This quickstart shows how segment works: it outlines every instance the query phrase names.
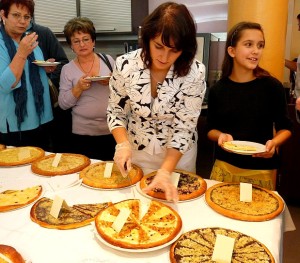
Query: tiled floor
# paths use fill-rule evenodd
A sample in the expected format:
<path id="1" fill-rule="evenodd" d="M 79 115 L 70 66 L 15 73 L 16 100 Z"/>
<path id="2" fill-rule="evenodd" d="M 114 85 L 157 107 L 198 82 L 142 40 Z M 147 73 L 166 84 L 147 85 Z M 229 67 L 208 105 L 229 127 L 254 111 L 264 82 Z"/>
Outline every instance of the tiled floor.
<path id="1" fill-rule="evenodd" d="M 288 232 L 284 233 L 283 246 L 283 262 L 281 263 L 299 263 L 300 261 L 300 204 L 299 206 L 293 205 L 288 205 L 288 207 L 295 225 L 296 227 L 296 231 Z"/>

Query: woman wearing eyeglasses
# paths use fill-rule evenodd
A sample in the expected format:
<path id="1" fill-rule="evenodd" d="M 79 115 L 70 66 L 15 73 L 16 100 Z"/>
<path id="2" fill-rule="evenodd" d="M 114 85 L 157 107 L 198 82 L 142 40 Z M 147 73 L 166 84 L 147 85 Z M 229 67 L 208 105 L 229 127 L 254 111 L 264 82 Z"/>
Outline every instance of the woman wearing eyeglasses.
<path id="1" fill-rule="evenodd" d="M 114 139 L 109 130 L 106 118 L 106 111 L 108 103 L 109 90 L 108 85 L 108 79 L 104 80 L 92 81 L 86 78 L 97 76 L 107 76 L 111 74 L 110 70 L 104 62 L 94 51 L 96 36 L 95 29 L 93 23 L 90 19 L 81 17 L 76 17 L 67 22 L 64 28 L 64 32 L 67 42 L 76 56 L 70 63 L 66 64 L 62 69 L 60 80 L 59 104 L 62 109 L 72 109 L 72 145 L 70 149 L 73 153 L 81 153 L 91 158 L 105 160 L 112 160 L 113 158 L 115 143 Z M 114 61 L 111 56 L 108 56 L 111 65 L 114 66 Z"/>
<path id="2" fill-rule="evenodd" d="M 35 60 L 44 60 L 42 52 L 38 45 L 38 35 L 34 33 L 27 35 L 24 34 L 34 14 L 34 4 L 33 0 L 1 0 L 0 49 L 0 143 L 8 145 L 19 146 L 27 146 L 25 145 L 38 146 L 48 151 L 50 144 L 50 132 L 51 120 L 53 119 L 47 77 L 44 69 L 32 63 Z"/>

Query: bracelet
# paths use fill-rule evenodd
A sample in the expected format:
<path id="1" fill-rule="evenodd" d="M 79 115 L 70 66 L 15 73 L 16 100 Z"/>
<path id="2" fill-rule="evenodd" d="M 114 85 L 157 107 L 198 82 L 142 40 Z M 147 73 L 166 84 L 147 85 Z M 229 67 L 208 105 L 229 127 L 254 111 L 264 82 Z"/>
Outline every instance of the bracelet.
<path id="1" fill-rule="evenodd" d="M 28 59 L 26 58 L 25 58 L 18 54 L 18 58 L 19 57 L 25 61 Z"/>

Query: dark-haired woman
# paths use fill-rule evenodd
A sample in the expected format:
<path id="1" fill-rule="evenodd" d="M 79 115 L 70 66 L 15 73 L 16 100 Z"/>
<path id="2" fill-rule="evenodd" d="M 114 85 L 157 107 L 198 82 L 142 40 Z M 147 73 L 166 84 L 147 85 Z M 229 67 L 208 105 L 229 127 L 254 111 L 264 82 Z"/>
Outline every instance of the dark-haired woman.
<path id="1" fill-rule="evenodd" d="M 106 76 L 111 74 L 110 70 L 103 60 L 94 52 L 96 37 L 96 32 L 93 23 L 90 19 L 82 17 L 76 17 L 67 22 L 64 28 L 64 32 L 67 42 L 72 49 L 76 57 L 62 68 L 60 79 L 59 106 L 63 109 L 72 109 L 72 144 L 69 151 L 86 155 L 90 158 L 104 160 L 113 160 L 115 143 L 114 139 L 108 128 L 106 117 L 106 113 L 109 93 L 108 80 L 92 81 L 86 77 L 99 76 Z M 108 56 L 111 66 L 115 65 L 112 57 Z"/>
<path id="2" fill-rule="evenodd" d="M 50 126 L 53 118 L 50 99 L 48 82 L 45 70 L 32 63 L 35 60 L 44 60 L 42 52 L 38 45 L 38 35 L 34 33 L 27 35 L 24 34 L 34 14 L 34 2 L 31 0 L 1 0 L 1 7 L 0 46 L 0 139 L 2 144 L 17 146 L 37 146 L 47 150 L 51 149 L 51 145 L 50 137 L 51 131 Z"/>
<path id="3" fill-rule="evenodd" d="M 221 79 L 210 90 L 208 101 L 208 113 L 207 117 L 208 127 L 208 137 L 213 141 L 217 142 L 216 159 L 211 174 L 212 179 L 228 182 L 242 182 L 256 184 L 274 191 L 276 183 L 276 170 L 279 164 L 276 148 L 283 144 L 291 135 L 291 122 L 287 115 L 287 107 L 285 98 L 284 89 L 281 83 L 258 65 L 265 45 L 264 34 L 260 24 L 249 22 L 241 22 L 234 26 L 228 34 L 226 43 L 225 56 L 223 62 Z M 249 141 L 263 144 L 266 148 L 266 152 L 250 155 L 242 155 L 226 151 L 221 147 L 224 142 L 233 140 Z"/>
<path id="4" fill-rule="evenodd" d="M 158 187 L 165 190 L 167 199 L 177 201 L 178 197 L 176 188 L 171 182 L 172 171 L 176 168 L 195 172 L 195 167 L 197 151 L 197 133 L 196 128 L 206 87 L 205 82 L 205 66 L 194 58 L 197 51 L 196 30 L 193 18 L 185 5 L 168 2 L 157 7 L 144 21 L 142 25 L 142 49 L 134 51 L 117 58 L 114 72 L 110 81 L 110 97 L 108 111 L 108 124 L 117 143 L 114 159 L 124 175 L 129 171 L 132 163 L 140 165 L 146 174 L 154 170 L 158 170 L 155 178 L 151 185 L 145 191 Z"/>

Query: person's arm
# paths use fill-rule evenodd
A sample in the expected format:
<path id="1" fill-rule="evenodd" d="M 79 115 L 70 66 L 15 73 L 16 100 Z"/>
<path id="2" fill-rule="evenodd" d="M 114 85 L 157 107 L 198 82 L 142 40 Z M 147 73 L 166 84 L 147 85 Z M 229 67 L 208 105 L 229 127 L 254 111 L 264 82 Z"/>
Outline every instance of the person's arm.
<path id="1" fill-rule="evenodd" d="M 207 135 L 209 139 L 213 141 L 218 143 L 219 147 L 220 146 L 225 142 L 230 141 L 234 140 L 233 139 L 232 135 L 225 133 L 222 132 L 218 130 L 214 129 L 213 129 L 209 131 Z"/>
<path id="2" fill-rule="evenodd" d="M 28 55 L 32 53 L 33 51 L 38 45 L 37 39 L 38 37 L 34 32 L 33 34 L 27 35 L 20 41 L 18 49 L 16 53 L 9 66 L 16 79 L 15 83 L 11 87 L 14 88 L 20 80 L 21 76 L 22 76 L 25 64 L 27 60 Z"/>
<path id="3" fill-rule="evenodd" d="M 286 67 L 291 70 L 293 71 L 297 71 L 297 62 L 293 61 L 292 61 L 285 59 L 285 67 Z"/>

